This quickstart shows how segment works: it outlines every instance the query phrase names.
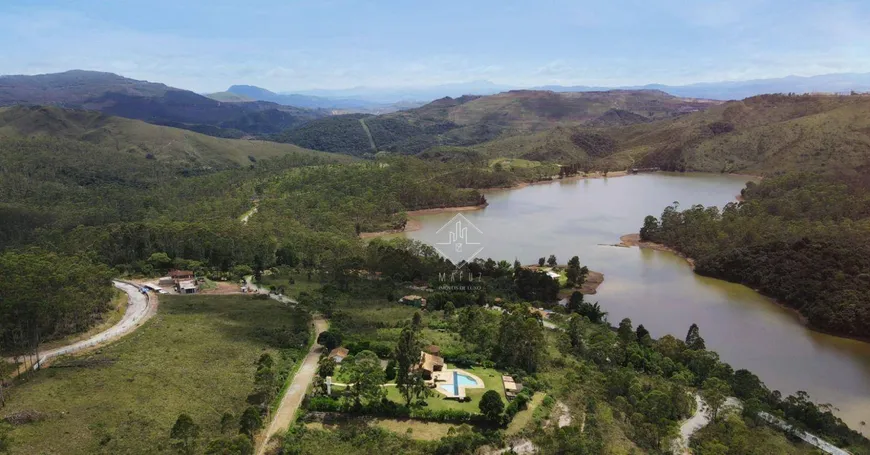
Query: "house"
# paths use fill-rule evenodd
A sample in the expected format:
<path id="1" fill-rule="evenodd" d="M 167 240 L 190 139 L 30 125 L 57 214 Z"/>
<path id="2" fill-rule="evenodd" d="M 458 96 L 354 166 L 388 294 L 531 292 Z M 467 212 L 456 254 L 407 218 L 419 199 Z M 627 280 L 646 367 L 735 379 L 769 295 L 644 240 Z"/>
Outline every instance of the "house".
<path id="1" fill-rule="evenodd" d="M 406 295 L 400 299 L 399 303 L 414 306 L 420 308 L 426 308 L 426 299 L 418 295 Z"/>
<path id="2" fill-rule="evenodd" d="M 555 272 L 551 270 L 552 271 L 547 271 L 546 274 L 551 278 L 556 279 L 554 280 L 559 280 L 560 276 L 560 274 Z"/>
<path id="3" fill-rule="evenodd" d="M 336 363 L 341 363 L 349 354 L 349 349 L 342 347 L 338 347 L 329 352 L 328 358 L 333 360 Z"/>
<path id="4" fill-rule="evenodd" d="M 422 371 L 424 379 L 431 379 L 433 373 L 442 371 L 445 365 L 444 360 L 442 357 L 425 352 L 421 352 L 421 359 L 418 368 Z"/>
<path id="5" fill-rule="evenodd" d="M 195 277 L 193 271 L 183 270 L 172 270 L 169 272 L 169 276 L 173 281 L 176 285 L 180 280 L 193 280 Z"/>
<path id="6" fill-rule="evenodd" d="M 502 376 L 503 383 L 506 397 L 508 401 L 512 401 L 523 389 L 523 385 L 514 381 L 514 379 L 510 376 Z"/>

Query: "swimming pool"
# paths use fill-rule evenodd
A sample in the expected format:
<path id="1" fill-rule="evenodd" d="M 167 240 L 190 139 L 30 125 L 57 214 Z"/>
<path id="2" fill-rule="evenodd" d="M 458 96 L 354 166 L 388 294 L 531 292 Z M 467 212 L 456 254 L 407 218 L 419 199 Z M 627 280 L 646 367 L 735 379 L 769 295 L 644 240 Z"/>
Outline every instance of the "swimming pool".
<path id="1" fill-rule="evenodd" d="M 452 396 L 460 396 L 460 387 L 477 387 L 481 386 L 476 379 L 468 375 L 454 371 L 453 374 L 453 384 L 443 384 L 438 387 Z"/>

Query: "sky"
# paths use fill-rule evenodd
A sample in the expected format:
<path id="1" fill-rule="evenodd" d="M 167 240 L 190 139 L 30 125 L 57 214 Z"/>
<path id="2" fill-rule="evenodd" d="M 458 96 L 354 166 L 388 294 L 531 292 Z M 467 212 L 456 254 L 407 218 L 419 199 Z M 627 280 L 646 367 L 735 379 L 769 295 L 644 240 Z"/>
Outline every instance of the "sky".
<path id="1" fill-rule="evenodd" d="M 620 86 L 652 83 L 677 84 L 847 72 L 870 72 L 870 1 L 744 0 L 626 0 L 593 1 L 579 0 L 437 0 L 244 0 L 1 0 L 0 9 L 0 74 L 41 74 L 76 69 L 100 70 L 202 92 L 224 91 L 232 84 L 252 84 L 278 91 L 372 87 L 417 87 L 484 80 L 511 86 L 570 85 Z"/>

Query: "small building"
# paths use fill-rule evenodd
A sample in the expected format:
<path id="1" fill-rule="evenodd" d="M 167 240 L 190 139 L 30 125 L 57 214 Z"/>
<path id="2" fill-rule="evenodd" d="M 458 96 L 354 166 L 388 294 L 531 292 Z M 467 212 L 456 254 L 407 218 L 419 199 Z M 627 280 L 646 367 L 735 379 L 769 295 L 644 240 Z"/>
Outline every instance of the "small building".
<path id="1" fill-rule="evenodd" d="M 432 344 L 434 345 L 429 345 L 424 348 L 424 351 L 429 354 L 436 356 L 440 356 L 441 355 L 441 351 L 439 346 Z"/>
<path id="2" fill-rule="evenodd" d="M 523 389 L 522 383 L 516 383 L 511 376 L 502 376 L 502 379 L 505 391 L 505 395 L 508 401 L 512 401 Z"/>
<path id="3" fill-rule="evenodd" d="M 445 363 L 442 357 L 425 352 L 421 352 L 421 359 L 418 368 L 422 371 L 424 379 L 431 379 L 433 374 L 433 373 L 442 371 L 444 367 Z"/>
<path id="4" fill-rule="evenodd" d="M 164 277 L 159 278 L 158 283 L 160 285 L 170 285 L 170 286 L 174 284 L 174 281 L 172 277 L 168 276 Z"/>
<path id="5" fill-rule="evenodd" d="M 198 288 L 195 280 L 182 280 L 176 285 L 176 289 L 179 294 L 193 294 L 197 292 Z"/>
<path id="6" fill-rule="evenodd" d="M 406 295 L 400 299 L 399 303 L 414 306 L 418 308 L 426 308 L 426 299 L 421 296 L 417 295 Z"/>
<path id="7" fill-rule="evenodd" d="M 549 277 L 557 280 L 560 278 L 560 274 L 555 272 L 551 270 L 552 271 L 547 271 L 546 273 Z"/>
<path id="8" fill-rule="evenodd" d="M 344 347 L 338 347 L 329 352 L 328 358 L 333 360 L 336 363 L 341 363 L 349 354 L 349 350 Z"/>

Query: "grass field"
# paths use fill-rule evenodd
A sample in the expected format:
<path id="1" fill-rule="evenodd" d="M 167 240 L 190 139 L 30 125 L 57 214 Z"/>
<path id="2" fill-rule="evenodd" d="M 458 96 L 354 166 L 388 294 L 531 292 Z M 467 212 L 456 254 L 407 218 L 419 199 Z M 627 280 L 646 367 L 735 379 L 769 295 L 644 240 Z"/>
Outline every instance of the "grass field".
<path id="1" fill-rule="evenodd" d="M 108 347 L 78 358 L 63 360 L 10 389 L 8 402 L 2 413 L 8 415 L 23 411 L 34 411 L 43 416 L 43 421 L 17 426 L 12 433 L 15 442 L 12 453 L 19 454 L 123 454 L 176 453 L 169 445 L 169 431 L 180 412 L 188 413 L 201 428 L 203 441 L 219 436 L 221 416 L 227 411 L 237 417 L 246 406 L 246 399 L 253 390 L 256 360 L 265 352 L 271 352 L 279 363 L 282 357 L 275 345 L 278 330 L 307 327 L 308 318 L 283 307 L 272 299 L 260 300 L 246 296 L 162 296 L 159 314 L 133 334 Z M 282 351 L 291 359 L 300 359 L 303 346 Z M 293 339 L 307 339 L 307 332 Z"/>
<path id="2" fill-rule="evenodd" d="M 504 433 L 509 436 L 516 434 L 527 428 L 530 422 L 532 422 L 535 411 L 543 401 L 546 396 L 546 394 L 538 392 L 533 395 L 531 400 L 529 401 L 527 409 L 518 412 L 510 423 Z"/>
<path id="3" fill-rule="evenodd" d="M 284 295 L 294 298 L 298 298 L 301 292 L 306 292 L 311 293 L 320 288 L 322 284 L 316 275 L 313 275 L 309 281 L 307 273 L 296 273 L 289 269 L 281 268 L 279 273 L 261 276 L 260 285 L 267 289 L 271 286 L 280 287 L 284 287 Z M 291 277 L 295 283 L 290 284 Z"/>
<path id="4" fill-rule="evenodd" d="M 535 167 L 540 166 L 541 162 L 517 158 L 494 158 L 489 161 L 489 166 L 493 167 L 498 164 L 505 170 L 510 170 L 514 169 L 523 168 Z"/>

